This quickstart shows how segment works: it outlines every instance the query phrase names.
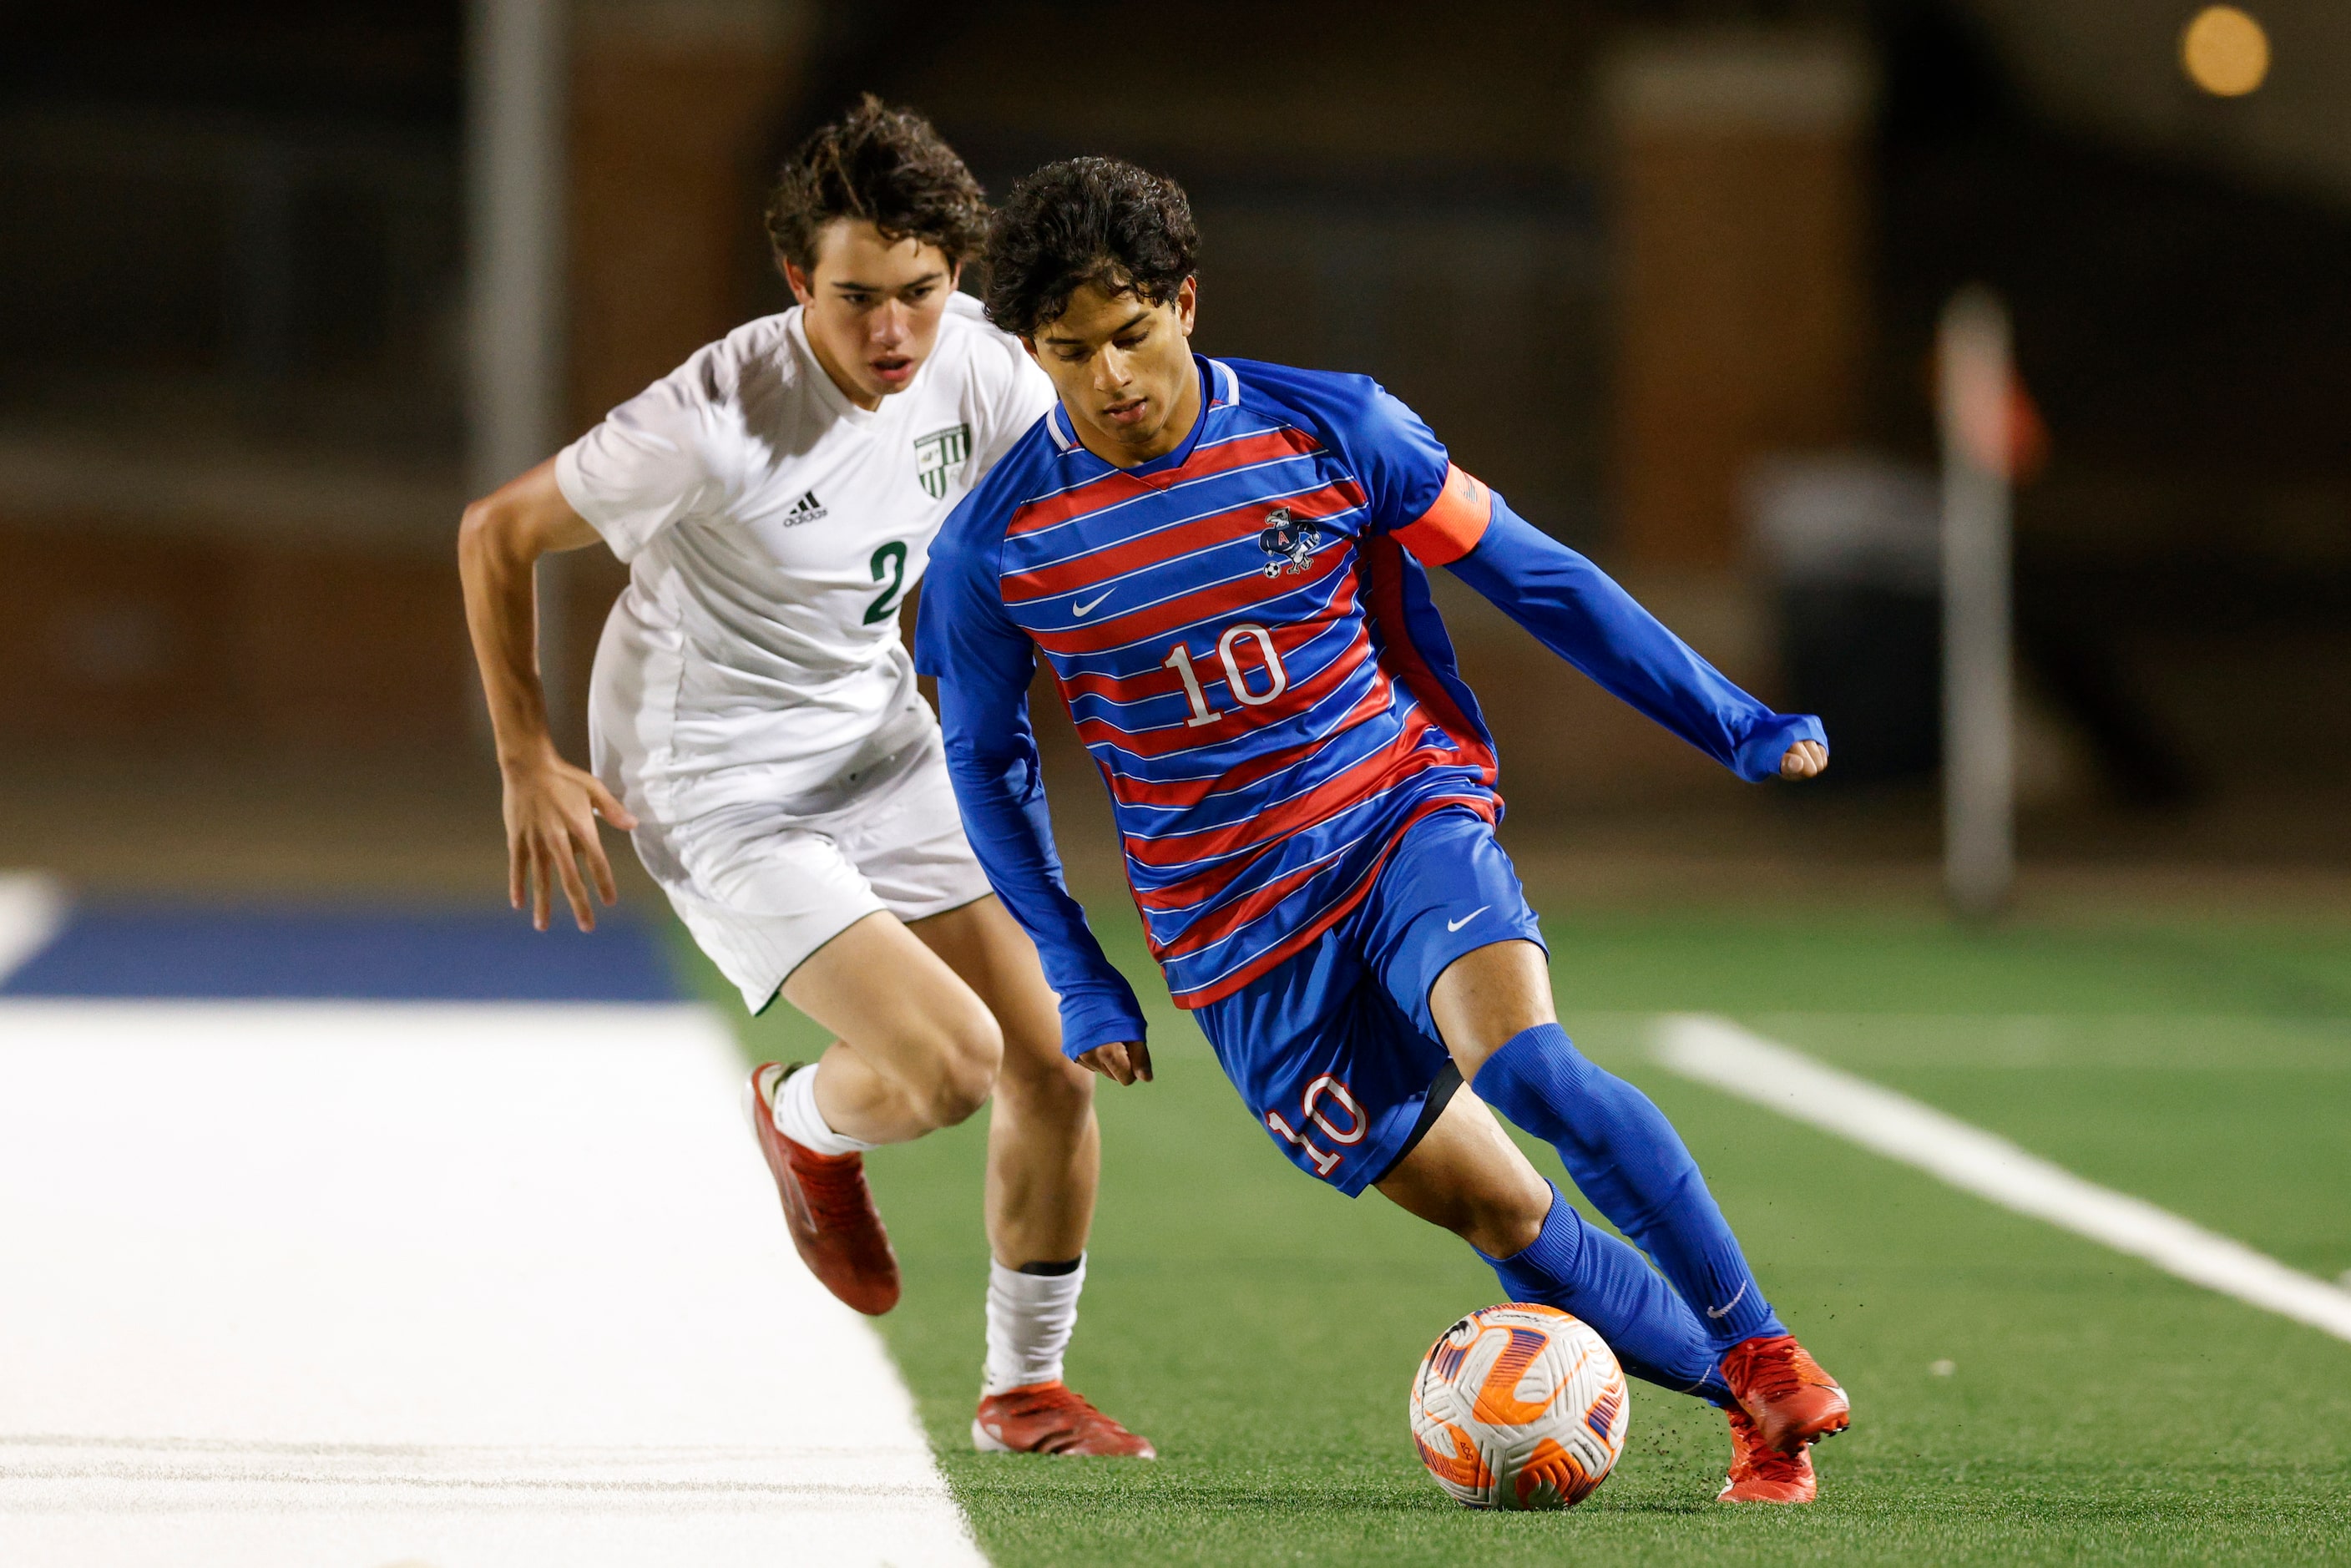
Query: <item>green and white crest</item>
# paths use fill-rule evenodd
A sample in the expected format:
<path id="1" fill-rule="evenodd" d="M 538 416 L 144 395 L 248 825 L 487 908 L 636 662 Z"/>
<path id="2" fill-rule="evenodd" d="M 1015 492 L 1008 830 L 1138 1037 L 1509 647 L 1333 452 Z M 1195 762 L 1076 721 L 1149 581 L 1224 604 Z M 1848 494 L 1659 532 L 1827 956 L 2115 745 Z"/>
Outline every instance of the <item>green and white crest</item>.
<path id="1" fill-rule="evenodd" d="M 971 446 L 970 426 L 962 423 L 919 437 L 914 444 L 917 459 L 917 474 L 924 489 L 934 500 L 944 497 L 954 474 L 968 457 Z"/>

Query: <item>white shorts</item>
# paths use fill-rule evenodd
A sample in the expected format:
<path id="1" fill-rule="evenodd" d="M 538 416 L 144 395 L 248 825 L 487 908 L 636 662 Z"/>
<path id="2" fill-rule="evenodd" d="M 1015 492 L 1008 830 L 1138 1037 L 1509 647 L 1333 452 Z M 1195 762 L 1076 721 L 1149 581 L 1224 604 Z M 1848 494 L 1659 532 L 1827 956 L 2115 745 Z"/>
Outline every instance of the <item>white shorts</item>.
<path id="1" fill-rule="evenodd" d="M 794 801 L 792 810 L 763 804 L 731 804 L 675 823 L 643 817 L 632 835 L 642 857 L 701 948 L 740 991 L 752 1012 L 764 1011 L 791 972 L 824 944 L 860 919 L 883 909 L 909 922 L 970 904 L 992 891 L 963 832 L 936 722 L 923 706 L 920 730 L 903 746 L 838 779 L 820 800 Z"/>

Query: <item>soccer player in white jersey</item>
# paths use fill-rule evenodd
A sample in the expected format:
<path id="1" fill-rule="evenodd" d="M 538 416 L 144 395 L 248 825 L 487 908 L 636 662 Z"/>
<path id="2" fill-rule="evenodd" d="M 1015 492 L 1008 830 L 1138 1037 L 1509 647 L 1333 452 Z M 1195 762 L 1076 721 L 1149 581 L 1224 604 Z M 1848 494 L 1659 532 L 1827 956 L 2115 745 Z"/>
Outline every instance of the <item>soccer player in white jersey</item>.
<path id="1" fill-rule="evenodd" d="M 1057 1005 L 1031 945 L 995 899 L 961 829 L 935 720 L 899 635 L 899 611 L 947 513 L 1055 400 L 1046 377 L 956 289 L 960 264 L 983 242 L 987 213 L 979 185 L 925 119 L 869 98 L 788 160 L 767 215 L 777 259 L 799 304 L 709 344 L 561 452 L 467 508 L 459 541 L 468 618 L 496 733 L 510 855 L 510 898 L 544 930 L 559 886 L 583 931 L 616 893 L 593 819 L 625 831 L 691 934 L 757 1012 L 781 996 L 839 1036 L 814 1065 L 764 1063 L 750 1075 L 751 1117 L 801 1258 L 835 1295 L 864 1313 L 888 1312 L 899 1296 L 898 1267 L 862 1176 L 862 1152 L 962 1122 L 993 1095 L 985 1204 L 992 1254 L 983 1394 L 972 1431 L 982 1449 L 1153 1457 L 1154 1450 L 1062 1384 L 1098 1180 L 1099 1142 L 1087 1073 L 1062 1057 Z M 632 568 L 596 654 L 590 703 L 592 771 L 570 765 L 553 747 L 536 665 L 533 564 L 541 554 L 602 542 Z"/>

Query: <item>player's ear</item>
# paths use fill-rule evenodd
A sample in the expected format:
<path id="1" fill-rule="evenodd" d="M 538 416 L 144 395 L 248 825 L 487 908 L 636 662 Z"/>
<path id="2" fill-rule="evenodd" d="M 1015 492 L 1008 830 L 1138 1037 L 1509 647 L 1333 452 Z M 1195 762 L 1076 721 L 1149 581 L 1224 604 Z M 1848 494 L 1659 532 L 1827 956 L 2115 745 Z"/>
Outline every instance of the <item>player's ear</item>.
<path id="1" fill-rule="evenodd" d="M 1176 314 L 1182 334 L 1187 338 L 1192 335 L 1196 319 L 1197 298 L 1196 277 L 1187 277 L 1180 286 L 1175 298 Z"/>
<path id="2" fill-rule="evenodd" d="M 1041 360 L 1032 338 L 1023 336 L 1017 339 L 1031 359 L 1041 366 Z"/>
<path id="3" fill-rule="evenodd" d="M 788 259 L 781 261 L 781 268 L 785 280 L 798 302 L 804 307 L 813 303 L 814 296 L 809 277 L 798 265 Z"/>

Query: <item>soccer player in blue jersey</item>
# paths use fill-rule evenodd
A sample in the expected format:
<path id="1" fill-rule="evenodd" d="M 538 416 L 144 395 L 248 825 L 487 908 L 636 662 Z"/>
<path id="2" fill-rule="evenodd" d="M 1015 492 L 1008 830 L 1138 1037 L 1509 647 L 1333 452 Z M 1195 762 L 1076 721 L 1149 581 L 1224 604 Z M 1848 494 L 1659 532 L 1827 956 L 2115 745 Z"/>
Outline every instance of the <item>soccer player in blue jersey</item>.
<path id="1" fill-rule="evenodd" d="M 1590 677 L 1748 779 L 1814 776 L 1828 758 L 1817 719 L 1774 713 L 1722 677 L 1584 559 L 1549 538 L 1459 467 L 1415 413 L 1367 378 L 1193 355 L 1196 228 L 1176 184 L 1111 159 L 1078 159 L 1043 168 L 1015 189 L 987 246 L 989 315 L 1029 346 L 1060 399 L 951 517 L 934 547 L 917 633 L 917 666 L 937 679 L 949 768 L 970 841 L 999 897 L 1035 941 L 1061 1004 L 1066 1053 L 1124 1085 L 1152 1077 L 1142 1011 L 1063 883 L 1025 704 L 1040 649 L 1111 793 L 1136 904 L 1176 1001 L 1193 1012 L 1244 1101 L 1294 1164 L 1353 1197 L 1367 1186 L 1470 1242 L 1514 1299 L 1558 1306 L 1593 1325 L 1634 1375 L 1719 1405 L 1734 1437 L 1725 1500 L 1806 1502 L 1816 1494 L 1808 1445 L 1848 1425 L 1847 1397 L 1779 1322 L 1680 1137 L 1644 1093 L 1582 1057 L 1557 1021 L 1541 931 L 1492 827 L 1500 813 L 1495 749 L 1430 599 L 1424 569 L 1445 566 Z M 1581 1192 L 1639 1249 L 1586 1223 L 1501 1133 L 1488 1107 L 1554 1145 Z"/>

